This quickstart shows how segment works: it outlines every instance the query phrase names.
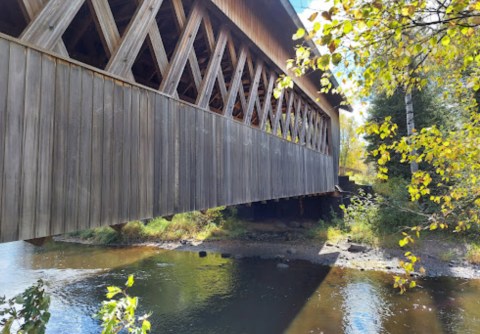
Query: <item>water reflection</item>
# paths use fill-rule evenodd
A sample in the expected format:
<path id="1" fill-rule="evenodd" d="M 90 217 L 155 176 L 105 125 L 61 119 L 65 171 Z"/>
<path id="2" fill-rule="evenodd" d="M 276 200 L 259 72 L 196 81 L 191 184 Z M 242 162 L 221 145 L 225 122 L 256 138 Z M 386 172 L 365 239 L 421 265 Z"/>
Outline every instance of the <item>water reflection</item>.
<path id="1" fill-rule="evenodd" d="M 349 333 L 480 333 L 480 281 L 470 281 L 447 279 L 426 280 L 421 282 L 423 288 L 402 297 L 391 288 L 391 276 L 385 274 L 324 267 L 300 261 L 290 263 L 288 269 L 277 268 L 277 261 L 251 258 L 239 260 L 226 259 L 210 254 L 205 258 L 199 258 L 196 253 L 165 251 L 152 248 L 105 248 L 55 244 L 45 248 L 38 248 L 22 243 L 0 245 L 1 294 L 11 295 L 21 291 L 40 277 L 49 280 L 52 297 L 52 317 L 47 333 L 99 333 L 99 324 L 92 317 L 102 300 L 107 285 L 122 285 L 129 274 L 134 273 L 137 281 L 131 292 L 141 298 L 141 312 L 152 311 L 153 333 Z"/>

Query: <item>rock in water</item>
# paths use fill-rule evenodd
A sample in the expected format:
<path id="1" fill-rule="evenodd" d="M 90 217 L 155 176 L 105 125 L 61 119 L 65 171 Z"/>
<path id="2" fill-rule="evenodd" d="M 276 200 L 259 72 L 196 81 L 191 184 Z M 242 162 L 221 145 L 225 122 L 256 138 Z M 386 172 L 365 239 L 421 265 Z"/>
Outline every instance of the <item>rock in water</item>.
<path id="1" fill-rule="evenodd" d="M 288 269 L 289 267 L 289 265 L 284 263 L 278 263 L 277 266 L 277 268 L 282 269 Z"/>

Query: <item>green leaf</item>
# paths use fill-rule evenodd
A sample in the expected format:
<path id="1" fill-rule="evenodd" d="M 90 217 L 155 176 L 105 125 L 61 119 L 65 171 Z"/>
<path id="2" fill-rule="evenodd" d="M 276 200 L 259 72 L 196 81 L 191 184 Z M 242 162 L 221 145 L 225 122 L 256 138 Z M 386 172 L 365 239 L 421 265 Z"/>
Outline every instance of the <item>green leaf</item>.
<path id="1" fill-rule="evenodd" d="M 351 21 L 345 21 L 343 28 L 343 30 L 344 34 L 348 34 L 349 33 L 353 30 L 353 26 Z"/>
<path id="2" fill-rule="evenodd" d="M 129 288 L 133 286 L 134 282 L 134 276 L 132 275 L 131 274 L 128 278 L 127 283 L 126 281 L 126 286 Z"/>
<path id="3" fill-rule="evenodd" d="M 298 40 L 304 37 L 306 33 L 305 29 L 301 28 L 300 27 L 294 35 L 293 35 L 292 39 L 294 40 Z"/>
<path id="4" fill-rule="evenodd" d="M 122 291 L 119 287 L 114 286 L 110 286 L 108 287 L 107 288 L 108 293 L 107 291 L 106 297 L 109 299 L 113 299 L 112 298 L 119 293 L 123 292 Z"/>
<path id="5" fill-rule="evenodd" d="M 449 45 L 451 40 L 449 36 L 444 36 L 441 41 L 441 43 L 443 46 L 447 46 Z"/>

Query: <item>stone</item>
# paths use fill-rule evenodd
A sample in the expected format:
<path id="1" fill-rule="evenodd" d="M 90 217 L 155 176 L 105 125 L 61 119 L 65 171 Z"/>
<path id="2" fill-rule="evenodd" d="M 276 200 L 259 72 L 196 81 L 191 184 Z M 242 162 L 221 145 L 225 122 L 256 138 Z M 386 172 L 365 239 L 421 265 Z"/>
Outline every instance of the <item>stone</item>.
<path id="1" fill-rule="evenodd" d="M 227 253 L 221 253 L 221 258 L 231 258 L 231 254 Z"/>
<path id="2" fill-rule="evenodd" d="M 287 249 L 286 253 L 290 255 L 292 255 L 296 254 L 296 250 L 294 249 Z"/>
<path id="3" fill-rule="evenodd" d="M 199 257 L 201 257 L 202 258 L 207 256 L 207 252 L 205 251 L 199 251 Z"/>
<path id="4" fill-rule="evenodd" d="M 288 269 L 289 267 L 289 265 L 284 263 L 278 263 L 277 266 L 277 268 L 282 269 Z"/>
<path id="5" fill-rule="evenodd" d="M 348 247 L 347 251 L 352 253 L 356 253 L 365 252 L 367 251 L 367 247 L 360 245 L 356 244 L 352 244 Z"/>

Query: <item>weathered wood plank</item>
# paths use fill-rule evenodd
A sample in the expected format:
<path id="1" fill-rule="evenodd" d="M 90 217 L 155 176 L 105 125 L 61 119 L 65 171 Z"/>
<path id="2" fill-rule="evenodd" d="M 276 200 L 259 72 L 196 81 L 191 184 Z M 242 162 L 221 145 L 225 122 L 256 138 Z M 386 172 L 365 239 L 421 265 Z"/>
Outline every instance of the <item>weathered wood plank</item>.
<path id="1" fill-rule="evenodd" d="M 139 159 L 137 162 L 139 173 L 139 198 L 138 196 L 139 204 L 139 218 L 143 219 L 147 217 L 147 172 L 147 160 L 148 134 L 147 130 L 148 114 L 148 96 L 146 91 L 140 90 L 139 111 Z"/>
<path id="2" fill-rule="evenodd" d="M 51 188 L 53 175 L 52 170 L 52 155 L 54 144 L 53 139 L 55 100 L 55 91 L 51 88 L 55 86 L 55 79 L 56 65 L 53 59 L 49 56 L 43 55 L 41 69 L 41 97 L 40 114 L 39 135 L 38 146 L 39 144 L 38 159 L 38 170 L 36 216 L 36 222 L 35 237 L 44 237 L 50 235 L 51 209 L 52 205 L 51 201 L 52 195 L 52 190 Z"/>
<path id="3" fill-rule="evenodd" d="M 79 111 L 81 119 L 80 123 L 79 150 L 79 161 L 78 196 L 78 229 L 81 230 L 88 229 L 90 224 L 91 181 L 92 155 L 92 119 L 94 106 L 93 105 L 94 86 L 93 81 L 93 74 L 89 71 L 84 70 L 82 73 L 82 86 L 81 91 L 82 95 L 81 108 Z"/>
<path id="4" fill-rule="evenodd" d="M 54 126 L 53 155 L 52 170 L 55 170 L 55 176 L 52 181 L 52 206 L 51 229 L 50 233 L 54 235 L 63 233 L 65 229 L 64 223 L 65 221 L 64 215 L 65 203 L 65 189 L 64 185 L 66 181 L 65 177 L 66 173 L 66 163 L 65 158 L 67 151 L 66 144 L 68 133 L 68 106 L 69 92 L 67 83 L 69 82 L 70 70 L 68 64 L 62 61 L 57 61 L 55 87 L 55 103 Z"/>
<path id="5" fill-rule="evenodd" d="M 170 100 L 163 96 L 157 94 L 157 99 L 160 103 L 156 112 L 155 119 L 156 117 L 156 122 L 159 122 L 159 133 L 155 132 L 155 134 L 160 136 L 160 141 L 156 141 L 155 144 L 160 151 L 159 158 L 155 168 L 156 174 L 160 175 L 160 181 L 159 214 L 165 215 L 171 213 L 171 212 L 168 206 L 168 200 L 171 196 L 169 189 L 169 174 L 168 174 L 171 162 L 170 151 L 171 153 L 171 148 L 169 145 L 169 120 Z"/>
<path id="6" fill-rule="evenodd" d="M 188 58 L 184 55 L 192 53 L 193 45 L 201 23 L 204 11 L 202 6 L 199 1 L 196 1 L 189 19 L 178 42 L 170 63 L 168 70 L 159 90 L 169 95 L 173 95 L 176 91 Z"/>
<path id="7" fill-rule="evenodd" d="M 0 39 L 0 241 L 3 240 L 2 234 L 3 200 L 4 192 L 3 188 L 4 180 L 4 161 L 6 132 L 7 112 L 8 81 L 9 73 L 10 51 L 10 42 Z"/>
<path id="8" fill-rule="evenodd" d="M 129 211 L 129 216 L 130 220 L 135 220 L 140 218 L 140 211 L 139 207 L 140 195 L 141 162 L 140 157 L 140 115 L 141 111 L 140 106 L 140 91 L 137 87 L 133 87 L 131 93 L 131 138 L 130 136 L 131 146 L 130 164 L 131 168 L 130 172 L 131 182 L 130 202 Z"/>
<path id="9" fill-rule="evenodd" d="M 114 81 L 108 78 L 105 78 L 104 85 L 103 135 L 102 176 L 102 216 L 101 220 L 103 225 L 112 225 L 116 223 L 112 220 L 113 214 L 113 198 L 112 177 L 113 157 L 114 145 L 113 141 L 114 121 L 113 117 L 114 109 Z"/>
<path id="10" fill-rule="evenodd" d="M 21 40 L 28 42 L 45 49 L 50 50 L 60 41 L 61 37 L 83 4 L 85 0 L 50 0 L 39 14 L 29 24 L 20 37 Z"/>
<path id="11" fill-rule="evenodd" d="M 154 101 L 154 113 L 153 117 L 154 127 L 154 180 L 153 217 L 158 217 L 166 212 L 165 206 L 163 204 L 164 197 L 162 191 L 164 185 L 161 177 L 164 175 L 165 165 L 165 161 L 163 156 L 165 135 L 163 132 L 165 127 L 163 124 L 165 122 L 163 112 L 167 104 L 167 98 L 157 94 Z"/>
<path id="12" fill-rule="evenodd" d="M 68 119 L 66 129 L 67 133 L 66 138 L 66 172 L 65 177 L 66 179 L 64 192 L 66 204 L 64 217 L 65 229 L 70 232 L 78 230 L 78 226 L 77 222 L 78 214 L 79 164 L 79 130 L 82 98 L 81 93 L 81 71 L 79 67 L 71 65 L 70 68 L 70 77 L 68 83 L 68 91 L 69 95 L 68 100 Z"/>
<path id="13" fill-rule="evenodd" d="M 125 194 L 123 187 L 123 156 L 124 140 L 125 136 L 124 131 L 125 114 L 124 99 L 124 93 L 123 84 L 118 81 L 114 81 L 113 112 L 113 129 L 112 150 L 113 148 L 112 157 L 112 221 L 116 223 L 123 223 L 122 214 L 123 195 Z"/>
<path id="14" fill-rule="evenodd" d="M 173 178 L 174 182 L 172 188 L 169 188 L 173 190 L 173 196 L 174 200 L 173 205 L 173 211 L 178 213 L 181 208 L 181 179 L 182 175 L 181 170 L 181 143 L 183 139 L 182 132 L 183 132 L 180 126 L 180 119 L 182 112 L 180 103 L 172 101 L 171 119 L 171 123 L 173 156 L 172 155 L 173 163 L 173 170 L 169 172 Z"/>
<path id="15" fill-rule="evenodd" d="M 23 123 L 23 154 L 22 183 L 21 187 L 22 201 L 22 207 L 21 222 L 19 228 L 19 238 L 23 240 L 33 238 L 35 234 L 36 217 L 35 216 L 37 177 L 38 138 L 40 111 L 40 105 L 41 71 L 38 70 L 41 68 L 41 55 L 38 51 L 28 50 L 27 49 L 25 83 L 26 81 L 25 94 L 25 107 Z"/>
<path id="16" fill-rule="evenodd" d="M 179 103 L 171 99 L 169 101 L 170 108 L 168 114 L 168 144 L 170 152 L 169 153 L 168 176 L 168 188 L 170 192 L 168 199 L 168 213 L 174 213 L 175 211 L 177 201 L 178 203 L 179 173 L 179 140 L 180 132 L 178 119 L 179 113 Z"/>
<path id="17" fill-rule="evenodd" d="M 132 97 L 131 99 L 132 86 L 124 84 L 123 87 L 123 141 L 122 150 L 123 154 L 122 158 L 121 185 L 121 192 L 122 192 L 120 208 L 120 221 L 125 222 L 129 220 L 130 214 L 129 212 L 131 200 L 131 168 L 132 170 L 131 161 L 131 131 Z"/>
<path id="18" fill-rule="evenodd" d="M 155 101 L 155 94 L 151 90 L 148 94 L 148 101 L 147 124 L 147 144 L 146 149 L 147 153 L 146 164 L 146 179 L 147 183 L 146 187 L 147 195 L 146 201 L 147 207 L 146 218 L 153 218 L 154 194 L 154 135 L 154 123 Z"/>
<path id="19" fill-rule="evenodd" d="M 196 210 L 202 210 L 207 208 L 206 201 L 206 197 L 208 197 L 208 183 L 206 183 L 205 162 L 208 160 L 212 159 L 212 156 L 205 156 L 206 152 L 206 136 L 209 130 L 207 127 L 205 118 L 212 116 L 205 113 L 196 111 L 194 115 L 196 116 L 195 125 L 195 146 L 193 151 L 195 155 L 195 160 L 196 164 L 195 173 L 193 177 L 195 184 L 195 198 L 194 202 Z"/>
<path id="20" fill-rule="evenodd" d="M 26 61 L 25 48 L 12 43 L 9 49 L 9 65 L 8 86 L 5 139 L 4 168 L 3 201 L 1 222 L 2 220 L 1 241 L 8 241 L 17 240 L 18 236 L 18 226 L 20 219 L 20 189 L 21 179 L 22 157 L 23 118 L 24 110 L 25 79 Z"/>
<path id="21" fill-rule="evenodd" d="M 101 225 L 102 215 L 102 188 L 103 166 L 103 149 L 104 127 L 104 80 L 103 76 L 94 73 L 93 78 L 92 119 L 91 150 L 91 176 L 90 187 L 91 191 L 90 202 L 90 220 L 89 227 L 96 227 Z"/>
<path id="22" fill-rule="evenodd" d="M 106 70 L 114 74 L 121 76 L 127 75 L 131 69 L 144 42 L 151 24 L 153 23 L 163 1 L 164 0 L 144 0 L 137 10 L 125 33 L 119 46 L 113 54 L 106 67 Z"/>

